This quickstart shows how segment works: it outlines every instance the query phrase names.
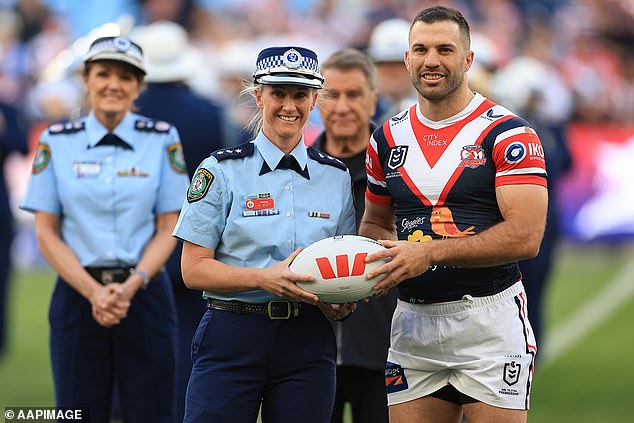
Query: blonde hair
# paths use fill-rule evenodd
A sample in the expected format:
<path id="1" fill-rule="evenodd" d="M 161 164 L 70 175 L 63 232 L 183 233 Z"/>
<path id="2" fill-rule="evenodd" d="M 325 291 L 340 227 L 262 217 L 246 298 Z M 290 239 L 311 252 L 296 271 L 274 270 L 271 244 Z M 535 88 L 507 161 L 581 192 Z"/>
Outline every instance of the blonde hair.
<path id="1" fill-rule="evenodd" d="M 254 137 L 259 133 L 263 126 L 263 113 L 262 108 L 256 107 L 248 121 L 244 129 Z M 255 92 L 257 91 L 262 92 L 263 88 L 262 84 L 255 84 L 246 80 L 243 80 L 243 88 L 240 92 L 240 96 L 247 95 L 247 94 L 255 97 Z"/>

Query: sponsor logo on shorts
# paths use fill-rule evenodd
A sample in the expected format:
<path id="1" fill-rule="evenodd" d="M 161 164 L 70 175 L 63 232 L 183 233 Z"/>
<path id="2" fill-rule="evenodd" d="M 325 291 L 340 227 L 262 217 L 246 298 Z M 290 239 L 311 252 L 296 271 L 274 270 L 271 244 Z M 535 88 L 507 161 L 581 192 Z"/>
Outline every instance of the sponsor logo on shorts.
<path id="1" fill-rule="evenodd" d="M 403 368 L 399 365 L 391 362 L 387 362 L 385 372 L 386 391 L 388 394 L 406 390 L 408 386 L 407 380 L 404 374 Z"/>
<path id="2" fill-rule="evenodd" d="M 503 379 L 506 384 L 510 386 L 516 384 L 519 380 L 520 372 L 521 368 L 521 364 L 516 363 L 514 360 L 509 363 L 505 363 L 504 366 Z"/>

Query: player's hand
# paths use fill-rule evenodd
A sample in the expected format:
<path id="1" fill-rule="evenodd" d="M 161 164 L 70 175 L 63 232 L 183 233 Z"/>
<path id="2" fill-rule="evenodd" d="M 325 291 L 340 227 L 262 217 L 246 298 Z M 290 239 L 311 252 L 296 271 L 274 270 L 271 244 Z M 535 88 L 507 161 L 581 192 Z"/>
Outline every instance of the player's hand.
<path id="1" fill-rule="evenodd" d="M 374 289 L 379 292 L 375 295 L 379 297 L 386 294 L 389 289 L 394 287 L 404 280 L 408 279 L 421 274 L 428 270 L 431 264 L 430 260 L 426 252 L 426 248 L 430 248 L 432 242 L 424 243 L 404 241 L 384 240 L 378 240 L 387 249 L 371 254 L 366 257 L 366 262 L 372 262 L 384 258 L 392 258 L 389 262 L 384 264 L 367 274 L 368 280 L 382 274 L 386 274 L 385 278 L 374 286 Z"/>
<path id="2" fill-rule="evenodd" d="M 315 295 L 297 286 L 295 282 L 311 282 L 315 280 L 312 276 L 293 272 L 289 269 L 289 265 L 301 250 L 301 248 L 297 248 L 289 257 L 273 266 L 262 270 L 262 276 L 259 285 L 260 289 L 266 290 L 268 292 L 279 297 L 300 301 L 315 305 L 319 302 L 319 298 Z"/>
<path id="3" fill-rule="evenodd" d="M 319 302 L 317 305 L 324 314 L 331 319 L 337 321 L 343 321 L 349 317 L 357 308 L 357 303 L 334 304 Z"/>

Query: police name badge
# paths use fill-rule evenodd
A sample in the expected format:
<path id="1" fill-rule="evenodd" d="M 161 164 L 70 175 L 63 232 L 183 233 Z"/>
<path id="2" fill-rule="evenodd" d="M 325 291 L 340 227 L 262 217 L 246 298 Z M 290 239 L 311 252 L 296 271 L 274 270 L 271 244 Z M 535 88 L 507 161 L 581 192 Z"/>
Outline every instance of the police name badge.
<path id="1" fill-rule="evenodd" d="M 200 168 L 194 176 L 187 192 L 187 199 L 189 203 L 195 202 L 203 198 L 206 194 L 210 186 L 214 179 L 214 176 L 211 172 L 204 168 Z"/>
<path id="2" fill-rule="evenodd" d="M 260 199 L 247 199 L 245 204 L 246 210 L 255 210 L 270 209 L 274 208 L 274 198 L 262 198 Z"/>
<path id="3" fill-rule="evenodd" d="M 95 161 L 84 162 L 75 161 L 73 164 L 73 171 L 77 179 L 84 178 L 89 178 L 93 179 L 98 177 L 101 172 L 102 168 L 101 162 Z"/>

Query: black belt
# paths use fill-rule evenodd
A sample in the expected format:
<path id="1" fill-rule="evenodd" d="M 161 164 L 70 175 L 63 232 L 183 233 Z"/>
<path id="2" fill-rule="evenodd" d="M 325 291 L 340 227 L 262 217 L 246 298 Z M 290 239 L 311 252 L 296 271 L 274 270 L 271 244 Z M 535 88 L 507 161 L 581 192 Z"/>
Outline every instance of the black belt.
<path id="1" fill-rule="evenodd" d="M 120 283 L 125 282 L 130 275 L 134 265 L 129 267 L 85 267 L 85 270 L 95 279 L 99 282 L 105 285 L 112 283 Z"/>
<path id="2" fill-rule="evenodd" d="M 214 298 L 207 298 L 207 308 L 243 314 L 252 314 L 265 316 L 273 320 L 282 320 L 300 317 L 316 310 L 318 308 L 309 304 L 286 301 L 271 301 L 267 303 L 247 303 L 233 300 L 233 301 L 222 300 Z"/>
<path id="3" fill-rule="evenodd" d="M 458 301 L 463 299 L 463 297 L 452 298 L 442 299 L 425 299 L 417 297 L 406 295 L 407 294 L 398 293 L 398 299 L 405 302 L 412 304 L 432 304 L 448 302 L 454 301 Z"/>

